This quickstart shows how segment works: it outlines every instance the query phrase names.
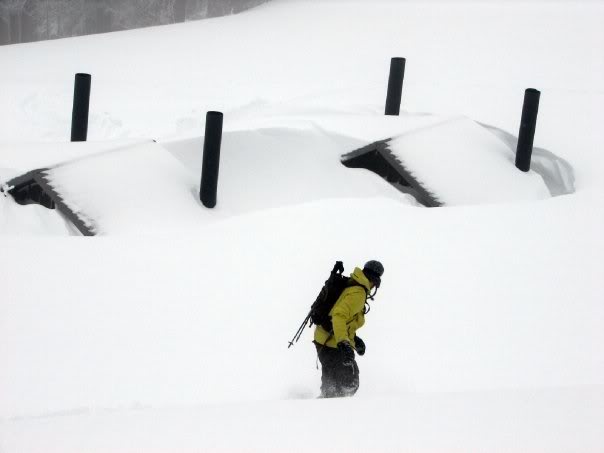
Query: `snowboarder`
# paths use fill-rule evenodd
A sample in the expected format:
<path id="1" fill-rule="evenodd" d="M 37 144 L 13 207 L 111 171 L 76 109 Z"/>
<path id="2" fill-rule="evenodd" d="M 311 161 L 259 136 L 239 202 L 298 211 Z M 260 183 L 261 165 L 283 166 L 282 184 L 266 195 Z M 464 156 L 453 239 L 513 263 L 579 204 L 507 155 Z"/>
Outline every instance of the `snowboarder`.
<path id="1" fill-rule="evenodd" d="M 362 339 L 357 336 L 356 331 L 365 324 L 365 305 L 372 289 L 379 288 L 384 270 L 383 266 L 379 261 L 371 260 L 366 263 L 362 270 L 357 267 L 351 275 L 346 288 L 341 294 L 329 313 L 332 324 L 332 329 L 328 330 L 323 326 L 317 324 L 314 335 L 314 341 L 322 368 L 321 398 L 348 396 L 353 396 L 359 388 L 359 369 L 355 359 L 355 350 L 360 356 L 364 355 L 366 347 Z"/>

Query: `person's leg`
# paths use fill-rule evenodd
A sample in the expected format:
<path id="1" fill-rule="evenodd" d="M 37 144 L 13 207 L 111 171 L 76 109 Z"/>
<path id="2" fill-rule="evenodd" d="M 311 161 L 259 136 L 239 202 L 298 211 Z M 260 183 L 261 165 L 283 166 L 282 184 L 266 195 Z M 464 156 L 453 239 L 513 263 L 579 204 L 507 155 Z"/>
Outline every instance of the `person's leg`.
<path id="1" fill-rule="evenodd" d="M 321 385 L 321 398 L 329 398 L 337 396 L 336 374 L 337 368 L 337 358 L 334 354 L 334 352 L 339 353 L 336 349 L 315 343 L 319 359 L 322 368 Z"/>
<path id="2" fill-rule="evenodd" d="M 360 384 L 359 369 L 355 359 L 350 366 L 342 364 L 340 360 L 336 368 L 336 392 L 338 396 L 347 397 L 353 396 L 357 391 Z"/>

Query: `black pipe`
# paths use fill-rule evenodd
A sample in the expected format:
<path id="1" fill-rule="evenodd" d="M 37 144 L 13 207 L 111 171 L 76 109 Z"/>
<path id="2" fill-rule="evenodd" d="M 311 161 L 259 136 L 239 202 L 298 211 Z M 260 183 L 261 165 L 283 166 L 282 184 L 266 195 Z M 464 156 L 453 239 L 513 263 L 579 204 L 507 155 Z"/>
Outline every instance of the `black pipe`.
<path id="1" fill-rule="evenodd" d="M 530 170 L 532 152 L 540 97 L 540 91 L 530 88 L 525 90 L 524 100 L 517 146 L 515 164 L 519 170 L 526 172 Z"/>
<path id="2" fill-rule="evenodd" d="M 221 112 L 209 111 L 206 116 L 206 122 L 204 143 L 201 180 L 200 193 L 200 199 L 204 206 L 208 208 L 214 208 L 216 204 L 221 142 L 222 137 L 223 115 Z"/>
<path id="3" fill-rule="evenodd" d="M 389 76 L 388 87 L 385 111 L 385 115 L 393 115 L 398 116 L 400 112 L 401 101 L 406 59 L 404 58 L 397 57 L 391 59 L 390 72 Z"/>
<path id="4" fill-rule="evenodd" d="M 75 75 L 74 92 L 72 116 L 71 139 L 72 142 L 81 141 L 87 141 L 89 106 L 91 86 L 91 75 L 87 74 L 79 73 Z"/>

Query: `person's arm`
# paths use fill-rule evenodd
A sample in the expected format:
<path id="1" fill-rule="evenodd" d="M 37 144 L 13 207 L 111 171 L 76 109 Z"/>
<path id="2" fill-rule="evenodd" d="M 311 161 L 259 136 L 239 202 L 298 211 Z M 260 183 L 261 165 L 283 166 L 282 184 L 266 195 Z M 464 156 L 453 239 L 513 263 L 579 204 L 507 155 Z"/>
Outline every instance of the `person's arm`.
<path id="1" fill-rule="evenodd" d="M 363 310 L 365 299 L 365 291 L 360 287 L 355 286 L 345 290 L 332 309 L 331 314 L 334 336 L 336 343 L 337 344 L 343 341 L 352 342 L 348 335 L 348 328 L 347 324 L 353 317 L 357 313 Z"/>

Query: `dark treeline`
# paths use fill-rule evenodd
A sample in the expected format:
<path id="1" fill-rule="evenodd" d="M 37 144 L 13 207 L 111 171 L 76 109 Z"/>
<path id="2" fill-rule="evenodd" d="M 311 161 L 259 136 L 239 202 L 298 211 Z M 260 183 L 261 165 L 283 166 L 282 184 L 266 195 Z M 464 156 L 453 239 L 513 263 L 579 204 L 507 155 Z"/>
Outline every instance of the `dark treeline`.
<path id="1" fill-rule="evenodd" d="M 233 14 L 255 6 L 269 0 L 0 0 L 0 45 L 84 35 L 174 23 Z"/>

